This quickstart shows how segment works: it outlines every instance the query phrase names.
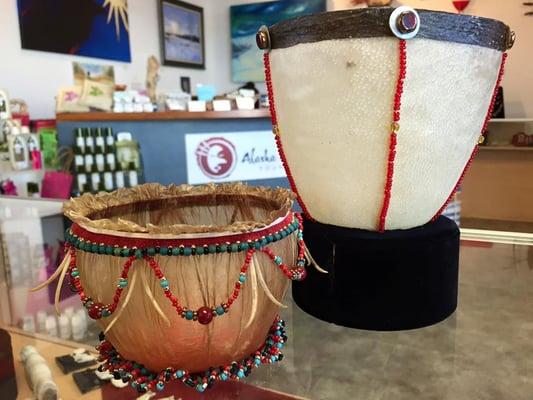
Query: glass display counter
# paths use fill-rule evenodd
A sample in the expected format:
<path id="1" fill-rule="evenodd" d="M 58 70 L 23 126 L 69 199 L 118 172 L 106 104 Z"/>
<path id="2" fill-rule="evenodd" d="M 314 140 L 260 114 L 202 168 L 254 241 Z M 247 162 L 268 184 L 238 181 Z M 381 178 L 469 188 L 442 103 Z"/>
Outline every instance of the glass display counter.
<path id="1" fill-rule="evenodd" d="M 432 399 L 446 400 L 471 399 L 530 399 L 533 392 L 533 344 L 531 340 L 533 333 L 533 234 L 526 234 L 463 230 L 461 247 L 459 307 L 451 317 L 434 326 L 413 331 L 377 332 L 349 329 L 322 322 L 302 312 L 287 295 L 282 317 L 287 321 L 288 341 L 283 362 L 259 369 L 243 382 L 222 382 L 202 395 L 182 385 L 170 385 L 152 399 L 172 397 L 176 399 L 363 399 L 367 400 Z M 134 399 L 139 396 L 130 388 L 118 389 L 109 384 L 84 394 L 80 394 L 71 374 L 64 374 L 56 364 L 55 357 L 68 354 L 78 347 L 91 349 L 96 341 L 98 328 L 89 322 L 83 337 L 73 338 L 60 330 L 60 322 L 55 314 L 52 289 L 29 293 L 28 289 L 45 280 L 57 265 L 66 224 L 61 214 L 61 202 L 0 198 L 0 229 L 2 244 L 0 279 L 0 305 L 3 328 L 9 333 L 12 349 L 0 348 L 0 357 L 13 352 L 15 376 L 0 372 L 0 385 L 16 385 L 19 399 L 31 398 L 31 394 L 19 356 L 21 348 L 28 344 L 34 345 L 48 362 L 62 399 Z M 82 314 L 80 300 L 62 291 L 61 307 L 66 316 Z M 40 325 L 45 313 L 45 324 Z M 55 318 L 56 332 L 52 327 Z M 0 367 L 6 360 L 0 359 Z"/>
<path id="2" fill-rule="evenodd" d="M 29 290 L 47 279 L 56 269 L 63 257 L 64 233 L 66 227 L 62 212 L 62 202 L 53 200 L 0 197 L 0 313 L 0 321 L 3 325 L 17 327 L 29 333 L 39 333 L 67 340 L 74 339 L 81 343 L 93 344 L 97 342 L 97 333 L 96 325 L 86 318 L 86 314 L 78 300 L 66 285 L 59 291 L 59 304 L 64 313 L 61 318 L 57 318 L 54 306 L 54 299 L 57 285 L 53 284 L 40 291 L 33 292 Z M 75 314 L 75 321 L 81 321 L 82 325 L 72 330 L 72 318 Z"/>

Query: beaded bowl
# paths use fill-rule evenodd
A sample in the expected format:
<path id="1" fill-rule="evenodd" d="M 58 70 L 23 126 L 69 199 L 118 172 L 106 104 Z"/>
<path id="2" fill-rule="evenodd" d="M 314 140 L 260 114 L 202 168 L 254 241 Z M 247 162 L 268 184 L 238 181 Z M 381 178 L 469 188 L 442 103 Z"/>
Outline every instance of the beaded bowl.
<path id="1" fill-rule="evenodd" d="M 97 319 L 105 333 L 100 350 L 112 371 L 129 371 L 129 378 L 135 378 L 142 370 L 171 372 L 178 378 L 189 379 L 187 374 L 202 371 L 210 371 L 210 367 L 228 366 L 228 377 L 233 362 L 255 354 L 251 359 L 253 365 L 277 361 L 284 335 L 272 327 L 288 285 L 288 279 L 299 280 L 305 277 L 304 247 L 299 215 L 291 211 L 293 200 L 292 193 L 284 188 L 273 189 L 236 184 L 193 186 L 186 185 L 165 187 L 157 184 L 148 184 L 95 195 L 87 194 L 66 203 L 63 212 L 74 223 L 66 232 L 68 251 L 66 259 L 55 275 L 60 275 L 60 285 L 66 275 L 74 291 L 78 293 L 91 318 Z M 272 339 L 267 339 L 268 351 L 258 352 L 269 334 L 274 334 L 277 345 L 272 347 Z M 210 382 L 191 382 L 203 389 Z M 246 369 L 233 371 L 236 377 L 243 375 Z"/>

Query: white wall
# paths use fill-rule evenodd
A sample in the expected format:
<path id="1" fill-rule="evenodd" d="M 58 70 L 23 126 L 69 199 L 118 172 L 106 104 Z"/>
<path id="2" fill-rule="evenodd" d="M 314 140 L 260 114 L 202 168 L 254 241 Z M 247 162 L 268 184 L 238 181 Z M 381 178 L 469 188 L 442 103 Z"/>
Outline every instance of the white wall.
<path id="1" fill-rule="evenodd" d="M 109 64 L 109 61 L 25 50 L 21 50 L 16 7 L 16 0 L 0 0 L 0 86 L 8 89 L 12 97 L 24 98 L 29 104 L 32 118 L 54 117 L 54 96 L 60 86 L 72 84 L 72 68 L 71 61 L 76 60 Z M 533 51 L 533 17 L 522 16 L 525 9 L 521 0 L 472 0 L 467 13 L 499 19 L 507 23 L 517 34 L 517 42 L 510 52 L 504 82 L 507 117 L 533 117 L 533 70 L 531 66 Z M 234 89 L 239 85 L 231 82 L 231 52 L 229 10 L 230 5 L 256 2 L 256 0 L 189 0 L 203 7 L 206 32 L 206 70 L 185 69 L 172 67 L 161 67 L 159 90 L 177 90 L 180 76 L 191 76 L 193 87 L 197 83 L 213 83 L 220 94 Z M 132 53 L 132 64 L 113 62 L 118 83 L 144 85 L 147 58 L 151 55 L 160 56 L 157 0 L 129 0 L 130 24 L 130 42 Z M 406 0 L 400 2 L 420 8 L 454 11 L 450 0 Z M 329 8 L 344 8 L 350 0 L 328 0 Z M 264 85 L 260 84 L 259 88 L 264 92 Z"/>
<path id="2" fill-rule="evenodd" d="M 214 54 L 216 61 L 216 74 L 214 74 L 212 83 L 216 86 L 219 93 L 223 93 L 232 90 L 242 84 L 237 84 L 232 82 L 231 69 L 231 54 L 230 21 L 230 6 L 240 4 L 257 2 L 253 0 L 214 0 L 210 6 L 215 10 L 217 18 L 212 21 L 212 25 L 208 28 L 211 35 L 217 38 L 217 45 Z M 263 92 L 266 90 L 264 84 L 257 84 L 258 89 Z"/>
<path id="3" fill-rule="evenodd" d="M 0 87 L 8 90 L 11 98 L 24 98 L 29 105 L 31 118 L 53 118 L 55 107 L 54 97 L 59 87 L 73 84 L 72 61 L 81 61 L 114 65 L 117 83 L 133 84 L 144 88 L 147 58 L 153 54 L 160 59 L 160 50 L 157 0 L 129 0 L 129 20 L 132 63 L 124 63 L 98 59 L 72 56 L 21 49 L 16 0 L 0 0 Z M 206 60 L 207 70 L 184 69 L 173 67 L 161 67 L 159 88 L 165 90 L 178 90 L 180 76 L 190 76 L 193 85 L 200 82 L 206 83 L 211 80 L 211 72 L 216 70 L 216 61 L 214 56 L 217 40 L 215 35 L 209 31 L 210 20 L 215 18 L 215 9 L 208 7 L 209 0 L 195 0 L 194 3 L 204 7 L 204 15 L 207 39 L 206 44 Z"/>

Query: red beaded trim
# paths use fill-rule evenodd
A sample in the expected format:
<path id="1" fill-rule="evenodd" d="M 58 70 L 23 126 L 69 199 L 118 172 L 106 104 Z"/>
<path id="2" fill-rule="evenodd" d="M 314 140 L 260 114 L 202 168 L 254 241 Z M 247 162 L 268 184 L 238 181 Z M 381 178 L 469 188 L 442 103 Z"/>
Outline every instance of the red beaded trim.
<path id="1" fill-rule="evenodd" d="M 200 246 L 216 244 L 228 242 L 240 242 L 254 241 L 270 234 L 272 234 L 284 228 L 293 221 L 293 214 L 289 213 L 282 221 L 265 229 L 258 230 L 253 232 L 242 233 L 229 235 L 189 239 L 145 239 L 101 234 L 88 231 L 77 224 L 73 224 L 71 229 L 73 233 L 87 241 L 100 244 L 122 247 L 135 247 L 139 248 L 156 247 L 174 247 L 200 245 Z"/>
<path id="2" fill-rule="evenodd" d="M 115 311 L 120 300 L 124 287 L 117 285 L 112 303 L 105 305 L 98 303 L 94 303 L 91 298 L 86 295 L 79 278 L 79 271 L 77 270 L 76 257 L 76 249 L 68 243 L 66 246 L 71 258 L 68 271 L 70 278 L 70 284 L 78 294 L 83 304 L 87 307 L 89 315 L 92 319 L 98 319 L 102 317 L 102 312 L 108 312 L 109 315 Z M 124 264 L 121 274 L 121 279 L 127 279 L 129 270 L 136 259 L 136 256 L 130 256 Z"/>
<path id="3" fill-rule="evenodd" d="M 394 101 L 393 118 L 393 122 L 391 128 L 389 148 L 387 170 L 387 174 L 384 192 L 384 196 L 382 208 L 380 214 L 378 226 L 378 231 L 383 232 L 385 229 L 386 219 L 390 203 L 392 184 L 393 184 L 394 166 L 395 158 L 396 154 L 397 134 L 399 127 L 401 103 L 401 100 L 403 92 L 403 86 L 406 73 L 406 40 L 399 40 L 399 72 L 397 81 Z"/>
<path id="4" fill-rule="evenodd" d="M 283 165 L 292 190 L 296 194 L 298 202 L 300 205 L 304 214 L 309 220 L 314 221 L 314 220 L 302 199 L 298 191 L 288 163 L 285 155 L 279 134 L 279 130 L 276 111 L 275 109 L 273 85 L 272 84 L 270 62 L 269 53 L 265 52 L 263 57 L 264 59 L 265 77 L 268 94 L 270 112 L 276 143 L 281 161 Z"/>
<path id="5" fill-rule="evenodd" d="M 488 111 L 485 118 L 481 132 L 482 137 L 486 136 L 488 124 L 491 118 L 498 92 L 504 72 L 505 64 L 507 57 L 507 53 L 503 53 L 500 67 L 495 87 L 492 96 Z M 474 158 L 478 151 L 479 143 L 477 143 L 474 148 L 456 184 L 447 199 L 434 216 L 433 215 L 432 221 L 435 221 L 444 211 L 453 198 L 458 189 L 461 185 L 467 171 L 472 163 Z"/>
<path id="6" fill-rule="evenodd" d="M 124 359 L 107 339 L 103 333 L 100 334 L 100 342 L 96 347 L 100 355 L 99 360 L 103 363 L 98 367 L 99 371 L 109 370 L 117 380 L 121 378 L 123 382 L 127 382 L 140 393 L 144 393 L 148 391 L 163 391 L 167 382 L 174 381 L 181 381 L 187 386 L 195 389 L 200 393 L 212 387 L 217 381 L 238 381 L 248 376 L 253 370 L 261 365 L 274 363 L 283 360 L 282 350 L 287 340 L 284 321 L 277 316 L 269 330 L 266 340 L 256 351 L 240 361 L 235 361 L 223 366 L 214 366 L 203 372 L 192 372 L 170 367 L 158 372 L 149 370 L 142 365 L 132 361 Z"/>

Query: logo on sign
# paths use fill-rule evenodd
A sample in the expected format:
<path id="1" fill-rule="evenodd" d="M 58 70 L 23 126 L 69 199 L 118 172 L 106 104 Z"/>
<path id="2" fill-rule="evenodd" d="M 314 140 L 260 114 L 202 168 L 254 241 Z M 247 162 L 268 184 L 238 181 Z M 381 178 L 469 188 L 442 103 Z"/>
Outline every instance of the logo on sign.
<path id="1" fill-rule="evenodd" d="M 210 178 L 215 179 L 225 178 L 231 174 L 235 168 L 237 161 L 237 156 L 235 146 L 227 139 L 220 137 L 213 137 L 199 143 L 195 152 L 198 165 L 203 173 Z"/>

